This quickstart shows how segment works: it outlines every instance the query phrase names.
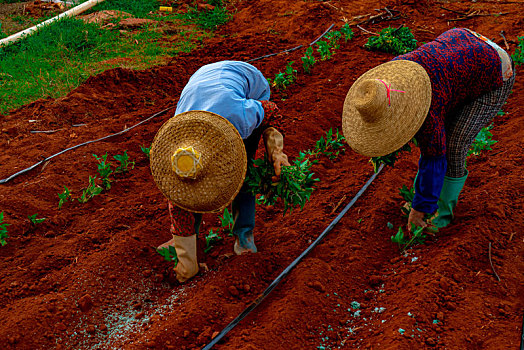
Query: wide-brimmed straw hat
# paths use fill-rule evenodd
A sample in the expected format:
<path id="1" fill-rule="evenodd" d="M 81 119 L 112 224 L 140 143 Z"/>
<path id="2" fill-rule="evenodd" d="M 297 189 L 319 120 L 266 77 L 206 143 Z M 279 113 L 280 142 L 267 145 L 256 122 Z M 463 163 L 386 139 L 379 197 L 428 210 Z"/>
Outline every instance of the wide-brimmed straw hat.
<path id="1" fill-rule="evenodd" d="M 357 152 L 365 156 L 374 157 L 386 155 L 399 149 L 412 139 L 421 126 L 425 119 L 431 103 L 431 84 L 428 74 L 422 66 L 415 62 L 404 60 L 398 60 L 382 64 L 368 71 L 358 78 L 348 91 L 343 108 L 342 125 L 344 137 L 350 146 Z"/>
<path id="2" fill-rule="evenodd" d="M 157 133 L 150 149 L 150 165 L 154 181 L 165 196 L 175 205 L 192 212 L 202 213 L 218 211 L 229 205 L 239 191 L 244 181 L 247 168 L 247 158 L 244 143 L 237 129 L 227 120 L 221 116 L 207 111 L 189 111 L 174 116 L 164 123 Z"/>

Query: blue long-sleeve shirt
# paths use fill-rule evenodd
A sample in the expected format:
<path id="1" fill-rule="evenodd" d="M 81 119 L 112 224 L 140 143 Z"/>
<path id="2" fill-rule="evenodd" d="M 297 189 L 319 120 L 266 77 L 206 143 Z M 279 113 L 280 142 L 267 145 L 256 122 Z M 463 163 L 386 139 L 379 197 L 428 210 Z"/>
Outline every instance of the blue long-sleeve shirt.
<path id="1" fill-rule="evenodd" d="M 202 110 L 215 113 L 227 119 L 235 126 L 243 139 L 247 139 L 255 129 L 261 124 L 264 117 L 264 110 L 259 100 L 270 100 L 270 88 L 266 79 L 257 68 L 247 63 L 239 61 L 221 61 L 203 66 L 192 75 L 182 92 L 177 106 L 175 114 L 181 113 L 192 110 Z"/>

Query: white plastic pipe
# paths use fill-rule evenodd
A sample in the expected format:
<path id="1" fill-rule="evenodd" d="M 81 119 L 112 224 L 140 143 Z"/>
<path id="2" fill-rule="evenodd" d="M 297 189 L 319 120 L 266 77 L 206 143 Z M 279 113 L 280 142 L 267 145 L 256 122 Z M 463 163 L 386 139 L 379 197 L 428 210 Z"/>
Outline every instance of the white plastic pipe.
<path id="1" fill-rule="evenodd" d="M 41 28 L 49 24 L 62 18 L 67 16 L 72 17 L 85 11 L 104 1 L 105 0 L 89 0 L 67 11 L 62 13 L 57 16 L 43 22 L 37 25 L 12 35 L 6 38 L 0 40 L 0 46 L 7 45 L 16 41 L 21 38 L 32 34 Z"/>

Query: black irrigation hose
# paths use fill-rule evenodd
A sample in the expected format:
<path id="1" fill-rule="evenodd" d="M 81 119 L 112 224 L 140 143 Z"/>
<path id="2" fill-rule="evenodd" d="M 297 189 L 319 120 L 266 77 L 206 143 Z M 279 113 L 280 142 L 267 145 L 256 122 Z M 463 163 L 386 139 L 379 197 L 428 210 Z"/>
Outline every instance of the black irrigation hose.
<path id="1" fill-rule="evenodd" d="M 520 350 L 524 350 L 524 317 L 523 315 L 522 329 L 521 342 L 520 346 Z"/>
<path id="2" fill-rule="evenodd" d="M 265 58 L 277 55 L 288 52 L 292 52 L 304 46 L 302 45 L 295 46 L 296 47 L 279 52 L 265 55 L 257 58 L 247 60 L 247 61 L 244 62 L 251 62 Z M 332 24 L 323 34 L 311 43 L 308 45 L 311 46 L 323 37 L 333 28 L 334 24 Z"/>
<path id="3" fill-rule="evenodd" d="M 359 191 L 348 204 L 318 237 L 303 253 L 299 256 L 269 285 L 264 292 L 257 297 L 243 312 L 232 321 L 214 338 L 201 350 L 209 350 L 216 344 L 232 329 L 255 308 L 259 305 L 262 301 L 279 283 L 283 278 L 287 276 L 294 267 L 324 238 L 354 204 L 365 191 L 384 167 L 382 163 L 377 172 L 373 174 Z"/>
<path id="4" fill-rule="evenodd" d="M 151 116 L 132 126 L 121 131 L 98 139 L 85 142 L 71 147 L 61 151 L 51 156 L 45 158 L 39 162 L 4 179 L 0 180 L 0 184 L 6 183 L 16 177 L 31 170 L 49 160 L 57 156 L 66 152 L 88 144 L 100 141 L 112 137 L 117 136 L 126 132 L 164 113 L 175 107 L 170 107 L 163 110 Z"/>

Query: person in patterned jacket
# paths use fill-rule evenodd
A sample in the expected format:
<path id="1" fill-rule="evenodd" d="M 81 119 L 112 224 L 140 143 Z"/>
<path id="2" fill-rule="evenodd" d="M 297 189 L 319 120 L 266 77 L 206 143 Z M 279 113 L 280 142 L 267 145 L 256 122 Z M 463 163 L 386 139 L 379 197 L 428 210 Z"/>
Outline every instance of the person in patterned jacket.
<path id="1" fill-rule="evenodd" d="M 174 269 L 178 280 L 183 283 L 198 273 L 196 241 L 202 219 L 202 213 L 221 210 L 232 202 L 234 224 L 232 230 L 235 237 L 234 252 L 239 255 L 248 252 L 257 253 L 253 232 L 255 225 L 255 198 L 243 183 L 248 162 L 255 157 L 259 141 L 263 137 L 266 151 L 273 164 L 277 182 L 283 166 L 290 166 L 287 156 L 283 151 L 283 135 L 271 125 L 279 111 L 275 103 L 270 101 L 270 88 L 267 80 L 258 69 L 247 63 L 239 61 L 222 61 L 203 66 L 192 75 L 181 93 L 174 117 L 159 130 L 151 147 L 151 169 L 156 183 L 167 198 L 173 238 L 158 247 L 158 249 L 174 246 L 179 260 Z M 189 164 L 189 173 L 184 171 L 185 164 Z"/>
<path id="2" fill-rule="evenodd" d="M 508 53 L 487 38 L 466 28 L 456 28 L 444 32 L 435 39 L 413 51 L 396 57 L 392 60 L 370 70 L 356 80 L 348 92 L 344 105 L 343 116 L 343 131 L 347 141 L 356 152 L 373 157 L 383 156 L 397 151 L 414 137 L 421 151 L 418 172 L 414 182 L 415 194 L 408 220 L 408 230 L 413 226 L 426 227 L 431 223 L 427 220 L 432 215 L 431 225 L 437 228 L 445 227 L 451 222 L 454 210 L 468 174 L 465 164 L 467 153 L 476 136 L 484 126 L 488 125 L 503 105 L 510 93 L 515 80 L 514 65 Z"/>

